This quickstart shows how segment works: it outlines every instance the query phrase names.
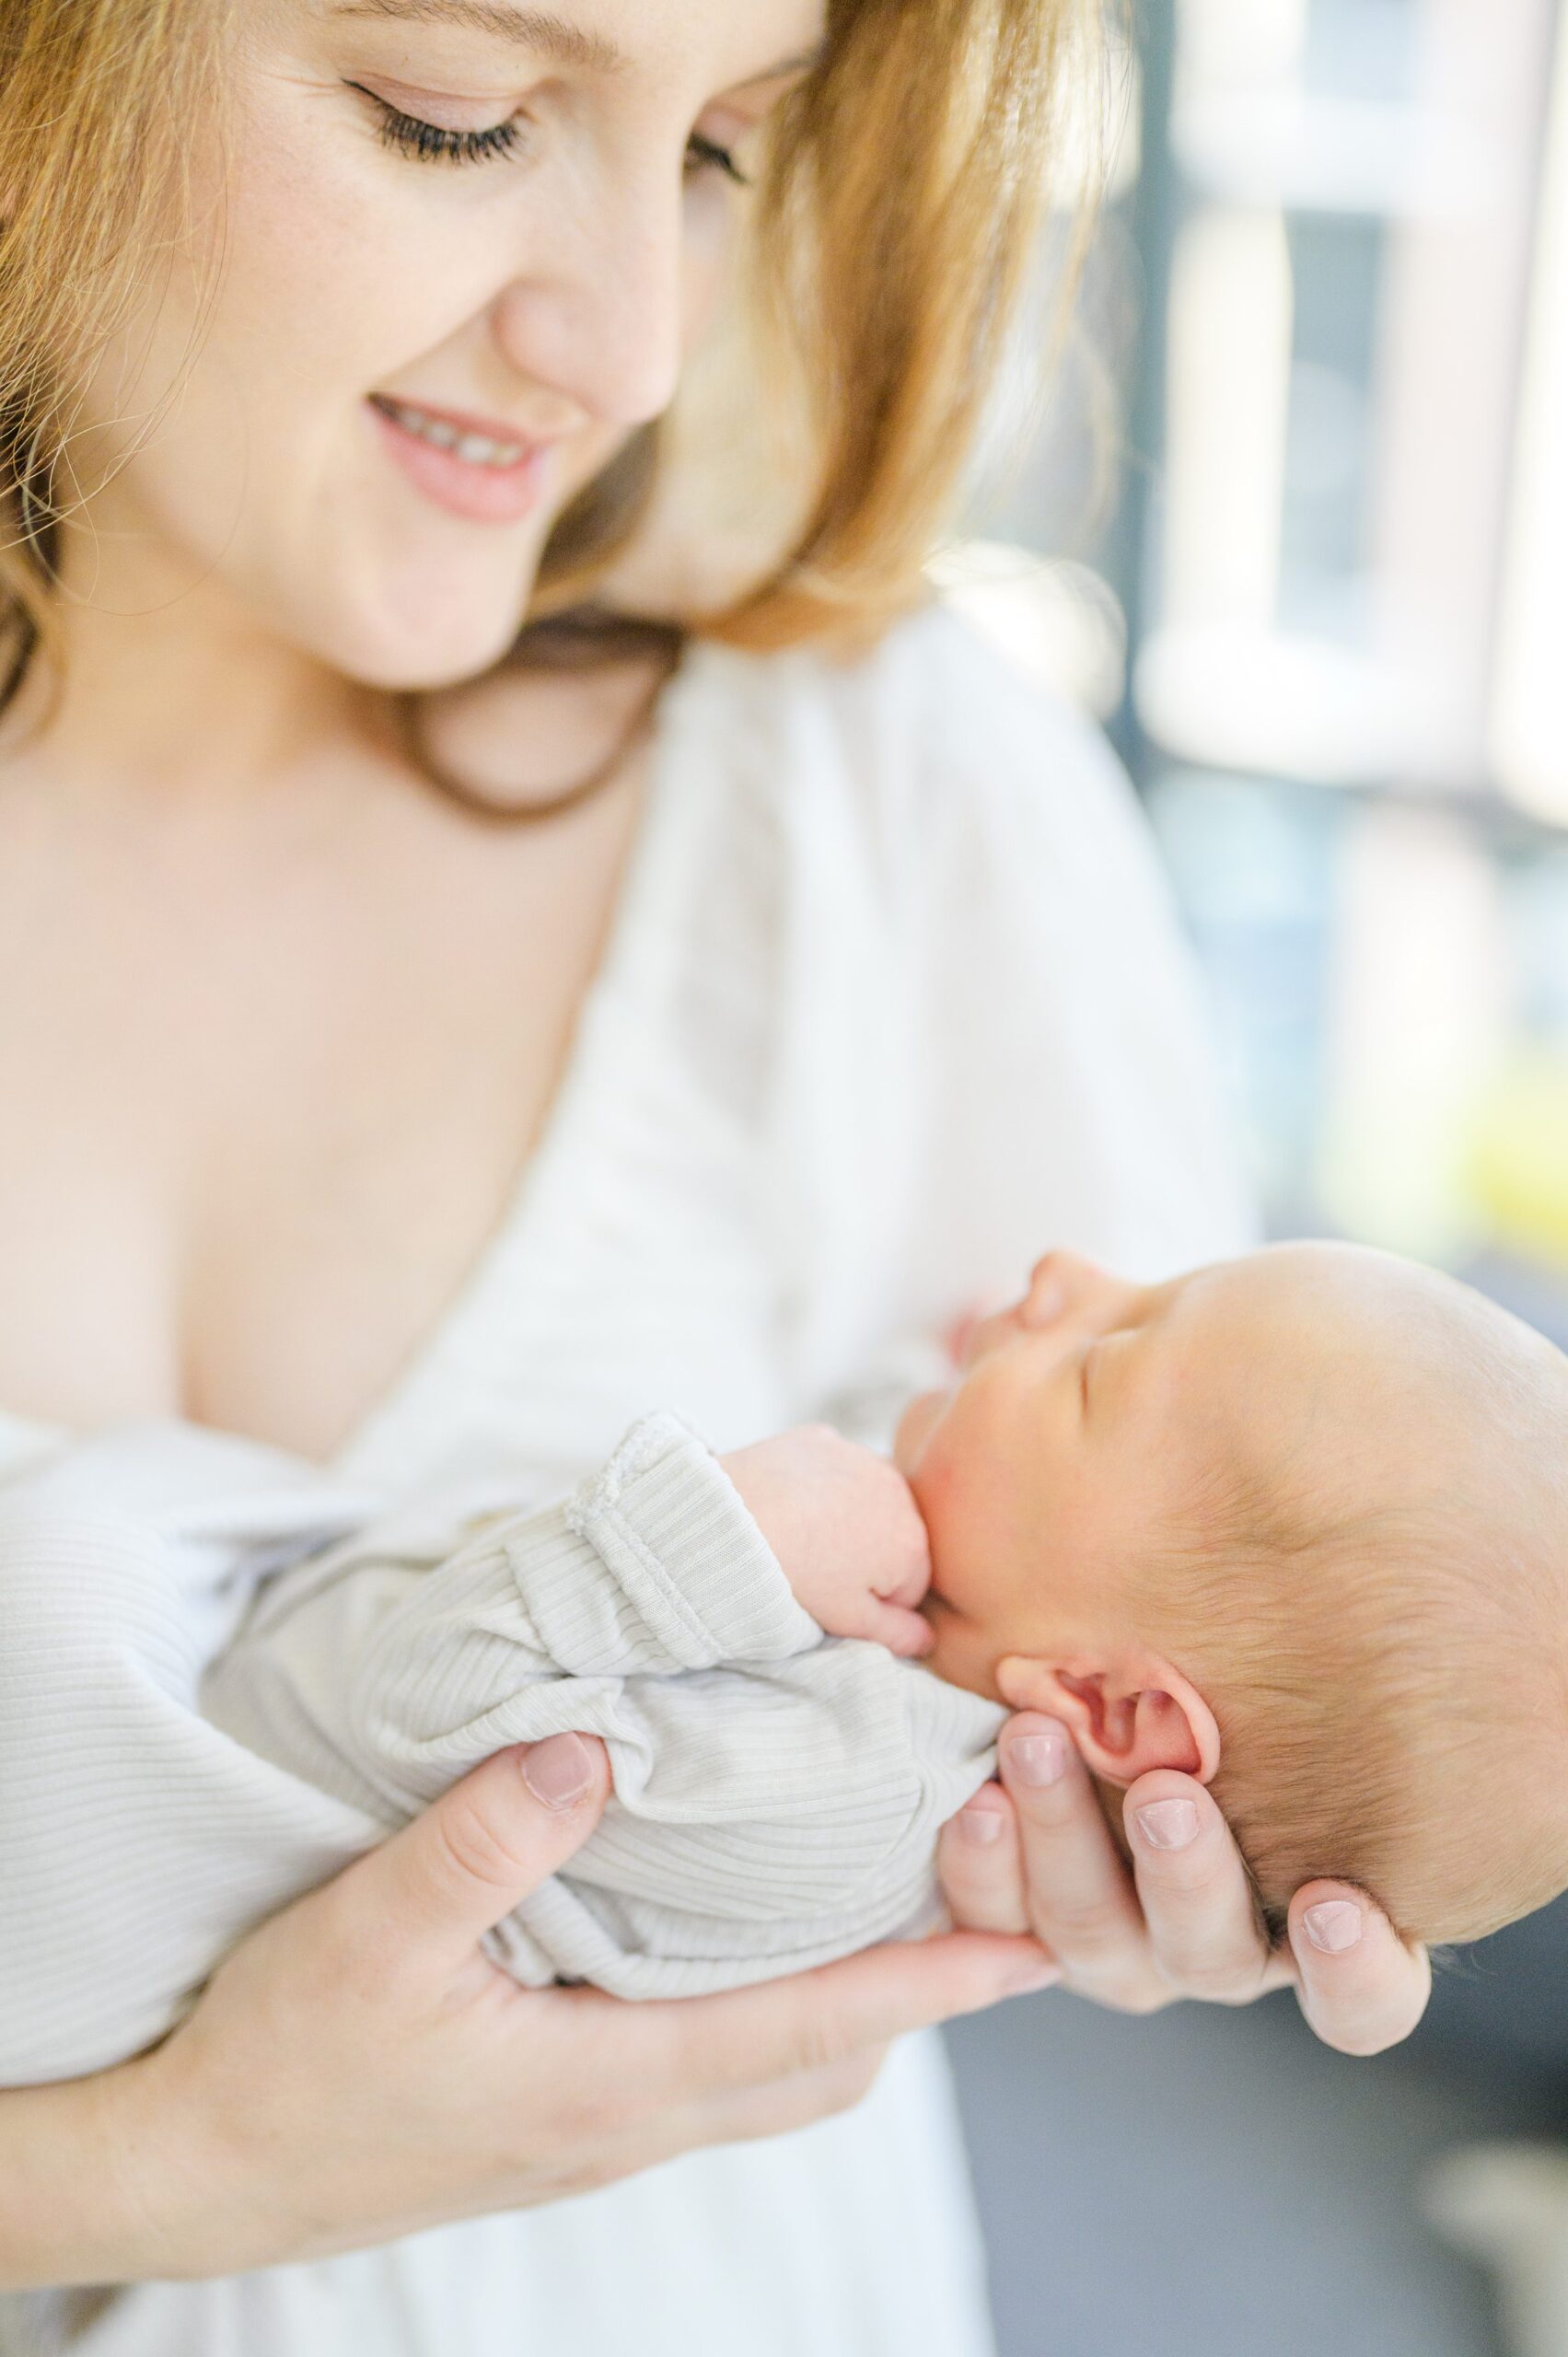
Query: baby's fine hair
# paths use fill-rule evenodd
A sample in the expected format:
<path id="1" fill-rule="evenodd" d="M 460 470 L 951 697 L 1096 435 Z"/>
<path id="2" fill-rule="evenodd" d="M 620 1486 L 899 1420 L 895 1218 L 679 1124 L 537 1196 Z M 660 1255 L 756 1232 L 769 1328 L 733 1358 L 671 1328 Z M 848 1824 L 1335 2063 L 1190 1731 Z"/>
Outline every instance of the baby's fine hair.
<path id="1" fill-rule="evenodd" d="M 1213 1790 L 1239 1840 L 1269 1930 L 1279 1937 L 1291 1893 L 1319 1875 L 1353 1880 L 1375 1896 L 1404 1936 L 1435 1943 L 1478 1939 L 1568 1889 L 1568 1360 L 1467 1288 L 1434 1280 L 1429 1350 L 1412 1350 L 1408 1329 L 1377 1374 L 1430 1443 L 1420 1481 L 1346 1478 L 1346 1452 L 1335 1451 L 1336 1417 L 1315 1418 L 1278 1465 L 1237 1454 L 1211 1471 L 1148 1585 L 1168 1622 L 1167 1649 L 1204 1692 L 1220 1723 L 1222 1759 Z"/>

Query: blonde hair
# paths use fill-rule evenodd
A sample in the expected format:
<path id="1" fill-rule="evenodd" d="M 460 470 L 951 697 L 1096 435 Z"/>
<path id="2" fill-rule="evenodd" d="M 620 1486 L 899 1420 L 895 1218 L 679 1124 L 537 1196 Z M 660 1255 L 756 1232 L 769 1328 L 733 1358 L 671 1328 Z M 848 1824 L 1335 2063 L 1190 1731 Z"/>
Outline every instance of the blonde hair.
<path id="1" fill-rule="evenodd" d="M 747 273 L 773 363 L 764 373 L 800 404 L 803 499 L 786 542 L 717 610 L 676 618 L 711 636 L 761 648 L 816 638 L 865 639 L 923 596 L 922 568 L 961 482 L 1038 235 L 1060 101 L 1091 72 L 1098 43 L 1095 0 L 830 0 L 824 60 L 781 108 L 755 209 L 756 239 Z M 52 577 L 61 518 L 70 509 L 73 404 L 93 361 L 145 290 L 147 271 L 174 251 L 185 213 L 180 157 L 215 81 L 222 0 L 193 11 L 187 0 L 0 0 L 0 485 L 12 529 L 0 556 L 0 707 L 53 623 Z M 544 618 L 586 600 L 634 534 L 658 479 L 659 436 L 648 428 L 561 517 L 542 564 L 534 613 Z"/>

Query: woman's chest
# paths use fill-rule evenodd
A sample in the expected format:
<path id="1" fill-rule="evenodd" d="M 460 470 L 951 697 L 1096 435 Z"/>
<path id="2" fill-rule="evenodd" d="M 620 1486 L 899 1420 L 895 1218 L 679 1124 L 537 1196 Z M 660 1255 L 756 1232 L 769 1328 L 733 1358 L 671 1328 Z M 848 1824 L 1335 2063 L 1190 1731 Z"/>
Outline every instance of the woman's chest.
<path id="1" fill-rule="evenodd" d="M 0 1402 L 20 1414 L 82 1426 L 145 1412 L 184 1415 L 321 1457 L 330 1456 L 413 1358 L 504 1224 L 569 1061 L 579 1009 L 606 943 L 635 804 L 621 792 L 552 839 L 417 830 L 336 862 L 330 842 L 269 845 L 238 877 L 212 845 L 48 842 L 40 830 L 11 842 L 0 876 Z"/>

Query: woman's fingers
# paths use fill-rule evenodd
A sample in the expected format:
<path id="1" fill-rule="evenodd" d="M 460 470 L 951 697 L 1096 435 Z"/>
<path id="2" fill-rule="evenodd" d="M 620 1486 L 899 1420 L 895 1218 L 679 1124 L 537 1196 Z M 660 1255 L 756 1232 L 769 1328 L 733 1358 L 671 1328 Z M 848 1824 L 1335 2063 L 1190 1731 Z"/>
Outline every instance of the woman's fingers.
<path id="1" fill-rule="evenodd" d="M 1426 1950 L 1401 1943 L 1385 1916 L 1364 1893 L 1348 1885 L 1318 1880 L 1299 1889 L 1290 1905 L 1289 1928 L 1302 2008 L 1312 2028 L 1325 2043 L 1350 2055 L 1372 2055 L 1407 2038 L 1421 2018 L 1430 1994 L 1431 1974 Z"/>
<path id="2" fill-rule="evenodd" d="M 621 2179 L 694 2149 L 785 2134 L 850 2107 L 868 2094 L 885 2059 L 886 2049 L 873 2048 L 817 2071 L 797 2073 L 780 2082 L 661 2105 L 655 2116 L 645 2116 L 630 2132 L 605 2142 L 590 2167 L 559 2191 L 580 2191 Z"/>
<path id="3" fill-rule="evenodd" d="M 1011 1800 L 1001 1787 L 993 1783 L 982 1787 L 940 1831 L 936 1869 L 954 1925 L 970 1931 L 1019 1934 L 1029 1931 L 1017 1820 Z"/>
<path id="4" fill-rule="evenodd" d="M 886 2049 L 875 2046 L 816 2071 L 798 2073 L 776 2084 L 711 2096 L 668 2122 L 676 2152 L 707 2144 L 749 2141 L 785 2133 L 851 2107 L 868 2093 L 886 2057 Z"/>
<path id="5" fill-rule="evenodd" d="M 749 1989 L 692 2000 L 673 2001 L 663 2008 L 667 2036 L 664 2073 L 670 2099 L 732 2092 L 845 2063 L 907 2033 L 1047 1984 L 1056 1975 L 1034 1941 L 956 1933 L 923 1941 L 890 1943 L 811 1971 Z"/>
<path id="6" fill-rule="evenodd" d="M 1272 1957 L 1256 1910 L 1249 1878 L 1232 1835 L 1211 1794 L 1194 1778 L 1159 1770 L 1137 1781 L 1124 1796 L 1123 1823 L 1133 1859 L 1137 1892 L 1157 1968 L 1174 1993 L 1242 2004 L 1290 1978 L 1288 1965 Z"/>
<path id="7" fill-rule="evenodd" d="M 608 1759 L 601 1743 L 569 1733 L 495 1754 L 450 1789 L 400 1831 L 335 1878 L 320 1896 L 355 1945 L 368 1928 L 376 1943 L 377 1968 L 404 1981 L 427 1978 L 444 1983 L 472 1958 L 479 1940 L 575 1852 L 597 1823 L 610 1788 Z"/>
<path id="8" fill-rule="evenodd" d="M 1000 1745 L 1002 1779 L 1018 1817 L 1029 1922 L 1037 1937 L 1059 1961 L 1064 1980 L 1088 1996 L 1125 2009 L 1146 2011 L 1169 1996 L 1156 1974 L 1129 1874 L 1117 1850 L 1086 1769 L 1064 1726 L 1038 1713 L 1018 1713 L 1006 1724 Z"/>
<path id="9" fill-rule="evenodd" d="M 1194 1779 L 1164 1770 L 1139 1780 L 1123 1798 L 1123 1825 L 1133 1868 L 1131 1877 L 1098 1805 L 1090 1778 L 1064 1727 L 1040 1713 L 1018 1713 L 1005 1724 L 1000 1744 L 1001 1775 L 1016 1820 L 993 1826 L 1001 1799 L 988 1787 L 942 1833 L 942 1882 L 956 1921 L 973 1928 L 1014 1930 L 1022 1917 L 1060 1966 L 1063 1981 L 1102 2003 L 1145 2012 L 1179 1994 L 1238 2004 L 1294 1980 L 1307 2020 L 1323 2041 L 1349 2054 L 1375 2054 L 1407 2036 L 1420 2019 L 1431 1988 L 1425 1951 L 1407 1947 L 1366 1896 L 1349 1886 L 1318 1881 L 1296 1894 L 1290 1911 L 1290 1954 L 1271 1953 L 1240 1852 L 1212 1795 Z M 980 1830 L 968 1821 L 978 1808 L 985 1813 Z"/>

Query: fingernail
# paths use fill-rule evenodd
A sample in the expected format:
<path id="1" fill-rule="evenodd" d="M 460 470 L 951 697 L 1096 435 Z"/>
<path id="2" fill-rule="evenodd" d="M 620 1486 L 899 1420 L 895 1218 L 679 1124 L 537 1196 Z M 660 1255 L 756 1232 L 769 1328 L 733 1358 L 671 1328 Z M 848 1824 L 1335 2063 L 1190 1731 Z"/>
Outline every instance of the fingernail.
<path id="1" fill-rule="evenodd" d="M 1001 1838 L 1006 1819 L 1002 1812 L 993 1808 L 967 1806 L 959 1813 L 958 1823 L 961 1838 L 975 1845 L 984 1847 L 993 1844 Z"/>
<path id="2" fill-rule="evenodd" d="M 1308 1937 L 1318 1949 L 1331 1953 L 1341 1953 L 1353 1946 L 1361 1936 L 1363 1926 L 1362 1909 L 1352 1901 L 1336 1900 L 1318 1903 L 1304 1911 L 1302 1921 Z"/>
<path id="3" fill-rule="evenodd" d="M 1059 1730 L 1011 1738 L 1007 1746 L 1008 1764 L 1022 1783 L 1034 1788 L 1048 1787 L 1061 1779 L 1068 1765 L 1069 1746 L 1065 1734 Z"/>
<path id="4" fill-rule="evenodd" d="M 1060 1968 L 1051 1962 L 1042 1960 L 1020 1968 L 1006 1980 L 1003 1992 L 1007 1995 L 1024 1994 L 1054 1984 L 1060 1978 Z"/>
<path id="5" fill-rule="evenodd" d="M 1153 1848 L 1163 1851 L 1175 1851 L 1186 1847 L 1196 1838 L 1199 1829 L 1198 1813 L 1193 1803 L 1181 1797 L 1147 1805 L 1134 1812 L 1137 1825 L 1144 1837 Z"/>
<path id="6" fill-rule="evenodd" d="M 537 1799 L 550 1810 L 563 1810 L 583 1796 L 593 1782 L 592 1759 L 579 1736 L 567 1732 L 543 1740 L 533 1746 L 522 1759 L 523 1780 Z"/>

